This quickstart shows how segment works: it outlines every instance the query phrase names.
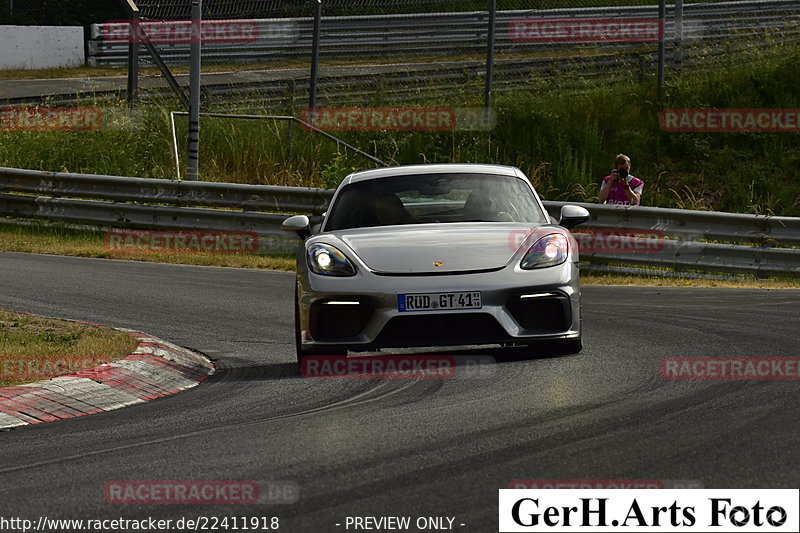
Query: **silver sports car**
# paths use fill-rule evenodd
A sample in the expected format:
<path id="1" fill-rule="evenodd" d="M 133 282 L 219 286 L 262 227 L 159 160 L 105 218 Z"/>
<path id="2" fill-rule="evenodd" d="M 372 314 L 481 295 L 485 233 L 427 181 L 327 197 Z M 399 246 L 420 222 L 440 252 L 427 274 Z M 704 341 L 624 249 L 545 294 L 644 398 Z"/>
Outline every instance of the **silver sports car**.
<path id="1" fill-rule="evenodd" d="M 312 228 L 306 215 L 293 216 L 285 220 L 282 228 L 296 232 L 305 242 L 298 254 L 295 299 L 295 325 L 298 362 L 306 355 L 331 355 L 393 347 L 476 345 L 530 345 L 544 342 L 561 354 L 577 353 L 582 349 L 577 246 L 568 229 L 589 219 L 589 213 L 580 206 L 563 206 L 558 224 L 552 221 L 527 177 L 517 168 L 492 165 L 442 164 L 384 168 L 353 173 L 341 182 L 320 225 Z"/>

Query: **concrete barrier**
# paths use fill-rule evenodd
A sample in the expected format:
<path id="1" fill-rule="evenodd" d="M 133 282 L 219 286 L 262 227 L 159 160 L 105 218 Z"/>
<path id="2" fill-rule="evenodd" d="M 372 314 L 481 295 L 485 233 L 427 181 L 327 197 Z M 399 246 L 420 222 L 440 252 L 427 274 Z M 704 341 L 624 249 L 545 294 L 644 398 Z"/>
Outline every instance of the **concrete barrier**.
<path id="1" fill-rule="evenodd" d="M 85 65 L 84 35 L 82 26 L 20 26 L 2 25 L 0 29 L 0 70 L 25 70 L 79 67 Z"/>

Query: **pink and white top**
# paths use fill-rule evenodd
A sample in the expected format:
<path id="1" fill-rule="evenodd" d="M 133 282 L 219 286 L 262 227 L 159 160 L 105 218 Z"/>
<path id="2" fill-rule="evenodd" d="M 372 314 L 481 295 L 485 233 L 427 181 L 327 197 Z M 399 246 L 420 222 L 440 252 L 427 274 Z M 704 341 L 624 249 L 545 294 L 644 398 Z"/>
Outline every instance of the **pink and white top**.
<path id="1" fill-rule="evenodd" d="M 621 183 L 616 182 L 611 184 L 611 188 L 608 197 L 604 203 L 609 204 L 632 205 L 625 192 L 624 187 Z M 626 179 L 632 190 L 639 195 L 640 199 L 643 190 L 644 182 L 636 177 L 629 175 Z M 613 177 L 609 175 L 603 178 L 603 186 Z M 638 201 L 635 205 L 639 205 Z"/>

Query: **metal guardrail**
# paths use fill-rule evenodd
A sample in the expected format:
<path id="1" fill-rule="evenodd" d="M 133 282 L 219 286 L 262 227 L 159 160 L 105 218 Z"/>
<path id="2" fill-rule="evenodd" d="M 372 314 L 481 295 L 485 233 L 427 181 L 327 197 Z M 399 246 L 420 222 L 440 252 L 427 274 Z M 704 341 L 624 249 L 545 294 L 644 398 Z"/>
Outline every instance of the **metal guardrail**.
<path id="1" fill-rule="evenodd" d="M 460 12 L 366 15 L 358 16 L 325 16 L 322 27 L 322 57 L 341 57 L 346 54 L 356 57 L 426 56 L 439 55 L 451 56 L 473 52 L 481 55 L 485 52 L 488 13 L 484 11 Z M 787 13 L 800 14 L 800 8 L 794 0 L 748 0 L 746 1 L 685 4 L 683 12 L 682 39 L 685 43 L 707 40 L 760 35 L 767 29 L 781 28 L 787 36 L 796 36 L 797 30 L 786 17 Z M 262 37 L 250 43 L 219 43 L 209 42 L 204 45 L 203 60 L 207 62 L 275 61 L 309 56 L 313 32 L 313 17 L 308 17 L 247 20 L 259 27 Z M 656 17 L 658 3 L 648 6 L 633 6 L 516 10 L 498 11 L 496 17 L 496 53 L 515 53 L 576 47 L 574 43 L 519 42 L 512 40 L 505 30 L 514 19 L 525 18 L 603 18 Z M 124 42 L 103 40 L 105 35 L 123 35 L 126 28 L 125 22 L 91 24 L 91 38 L 88 43 L 89 66 L 121 66 L 127 63 L 128 44 Z M 171 63 L 187 63 L 189 43 L 170 43 L 157 45 L 163 59 Z M 620 50 L 642 48 L 634 43 L 596 42 L 590 44 L 594 48 Z M 674 34 L 673 5 L 667 7 L 665 32 L 669 40 Z"/>
<path id="2" fill-rule="evenodd" d="M 767 248 L 692 241 L 676 241 L 659 239 L 659 244 L 662 248 L 658 251 L 640 254 L 624 253 L 595 253 L 587 254 L 581 251 L 581 259 L 586 259 L 593 265 L 629 265 L 678 271 L 698 271 L 718 273 L 722 272 L 734 274 L 752 274 L 764 276 L 800 276 L 800 250 L 787 248 Z"/>
<path id="3" fill-rule="evenodd" d="M 288 214 L 310 214 L 317 222 L 332 196 L 333 190 L 204 182 L 194 182 L 33 171 L 0 167 L 0 216 L 44 219 L 76 224 L 144 229 L 189 230 L 211 229 L 255 232 L 269 240 L 272 251 L 290 251 L 297 243 L 278 229 Z M 790 248 L 800 246 L 800 218 L 593 204 L 579 204 L 589 209 L 592 218 L 584 227 L 600 229 L 639 230 L 663 235 L 649 253 L 581 252 L 581 257 L 593 265 L 630 265 L 659 269 L 765 275 L 800 276 L 800 248 Z M 544 202 L 552 218 L 557 218 L 563 202 Z"/>
<path id="4" fill-rule="evenodd" d="M 488 11 L 433 13 L 367 15 L 323 17 L 321 59 L 335 62 L 342 57 L 378 60 L 382 65 L 367 65 L 356 68 L 327 68 L 318 82 L 318 105 L 362 105 L 377 93 L 396 102 L 413 101 L 420 98 L 420 90 L 432 97 L 449 96 L 455 86 L 477 91 L 475 81 L 484 77 Z M 503 11 L 497 12 L 493 88 L 496 93 L 527 87 L 531 81 L 558 78 L 562 88 L 581 86 L 589 80 L 632 77 L 655 73 L 658 56 L 655 43 L 613 42 L 570 43 L 566 42 L 520 42 L 512 40 L 507 29 L 511 21 L 520 18 L 655 18 L 658 10 L 656 5 L 632 6 Z M 792 0 L 747 0 L 743 1 L 687 3 L 679 16 L 673 5 L 667 6 L 665 29 L 669 60 L 677 69 L 707 70 L 713 61 L 739 49 L 770 43 L 794 42 L 800 34 L 800 4 Z M 262 27 L 263 38 L 252 43 L 205 43 L 203 55 L 204 62 L 275 62 L 310 57 L 314 19 L 310 17 L 250 20 Z M 278 72 L 265 72 L 251 78 L 204 83 L 204 92 L 208 98 L 240 103 L 252 102 L 262 109 L 266 104 L 275 109 L 295 108 L 296 96 L 309 90 L 309 73 L 282 74 Z M 127 64 L 128 46 L 123 42 L 104 41 L 103 34 L 124 28 L 124 23 L 94 24 L 88 44 L 89 65 L 120 66 Z M 189 43 L 159 44 L 160 57 L 170 64 L 187 64 Z M 121 97 L 121 91 L 111 91 L 106 94 L 81 94 L 61 95 L 53 101 L 64 105 L 88 97 Z M 152 87 L 149 94 L 168 94 L 168 88 Z M 149 61 L 149 54 L 139 54 L 141 63 Z M 12 103 L 31 102 L 35 98 L 22 98 Z"/>
<path id="5" fill-rule="evenodd" d="M 657 239 L 638 237 L 636 243 L 645 251 L 636 253 L 620 242 L 619 253 L 611 250 L 581 252 L 581 259 L 587 260 L 593 266 L 620 265 L 672 270 L 676 272 L 690 271 L 771 276 L 800 276 L 800 249 L 791 247 L 800 246 L 800 218 L 632 206 L 621 206 L 579 203 L 571 203 L 589 209 L 592 219 L 582 227 L 602 230 L 641 231 L 646 234 L 656 234 L 662 237 Z M 544 202 L 552 218 L 557 218 L 558 212 L 565 202 Z"/>
<path id="6" fill-rule="evenodd" d="M 318 106 L 366 105 L 379 93 L 384 101 L 409 102 L 422 97 L 451 97 L 454 87 L 476 92 L 486 72 L 485 50 L 488 12 L 470 12 L 401 14 L 373 16 L 323 17 L 321 56 L 326 65 L 318 82 Z M 657 43 L 615 42 L 570 43 L 562 42 L 515 42 L 505 29 L 514 18 L 656 18 L 657 5 L 647 6 L 630 6 L 511 11 L 498 11 L 492 90 L 497 93 L 529 87 L 532 80 L 558 79 L 561 88 L 585 86 L 587 80 L 631 78 L 657 72 Z M 800 3 L 790 0 L 749 0 L 741 1 L 685 4 L 679 18 L 673 5 L 668 5 L 665 27 L 667 58 L 675 72 L 688 68 L 695 72 L 715 67 L 715 60 L 742 49 L 793 42 L 800 36 Z M 245 75 L 206 77 L 202 88 L 207 100 L 239 104 L 243 111 L 251 102 L 254 109 L 294 109 L 310 88 L 307 69 L 249 72 Z M 266 25 L 265 38 L 253 43 L 204 43 L 203 61 L 231 63 L 276 62 L 310 57 L 313 22 L 312 18 L 259 19 L 258 24 Z M 93 24 L 92 37 L 87 44 L 90 65 L 121 66 L 127 65 L 128 43 L 103 40 L 103 32 L 124 27 L 125 23 Z M 49 105 L 68 105 L 88 99 L 122 98 L 126 93 L 122 85 L 100 90 L 54 88 L 47 98 Z M 187 64 L 189 43 L 151 43 L 169 64 Z M 169 96 L 170 88 L 158 78 L 147 83 L 145 100 L 156 95 Z M 15 105 L 42 102 L 41 94 L 4 98 L 2 104 Z M 339 58 L 376 60 L 373 65 L 341 64 Z M 139 53 L 141 65 L 153 64 L 150 53 Z"/>
<path id="7" fill-rule="evenodd" d="M 749 214 L 744 214 L 636 206 L 621 206 L 568 202 L 572 205 L 579 205 L 588 209 L 593 217 L 585 226 L 600 229 L 646 229 L 686 241 L 718 241 L 744 243 L 756 246 L 800 246 L 800 218 Z M 552 217 L 557 218 L 558 211 L 566 202 L 544 202 Z"/>
<path id="8" fill-rule="evenodd" d="M 329 201 L 332 193 L 321 189 L 208 182 L 193 182 L 172 180 L 46 172 L 0 167 L 0 190 L 36 195 L 42 197 L 96 199 L 120 203 L 119 207 L 123 207 L 125 202 L 152 204 L 169 204 L 179 207 L 206 207 L 239 209 L 245 211 L 262 211 L 282 213 L 298 213 L 321 214 Z M 32 198 L 29 196 L 14 196 L 13 198 Z M 108 203 L 104 201 L 103 206 L 108 208 Z"/>

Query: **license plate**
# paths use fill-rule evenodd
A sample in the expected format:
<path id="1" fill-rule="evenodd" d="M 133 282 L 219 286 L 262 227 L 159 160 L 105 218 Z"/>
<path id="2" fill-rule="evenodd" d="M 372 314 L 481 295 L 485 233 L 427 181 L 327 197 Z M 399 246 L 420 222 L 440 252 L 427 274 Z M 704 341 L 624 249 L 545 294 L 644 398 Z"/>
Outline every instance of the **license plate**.
<path id="1" fill-rule="evenodd" d="M 407 311 L 424 311 L 458 309 L 478 309 L 482 307 L 481 298 L 481 293 L 477 291 L 465 292 L 429 293 L 407 294 L 398 294 L 398 310 L 402 312 Z"/>

